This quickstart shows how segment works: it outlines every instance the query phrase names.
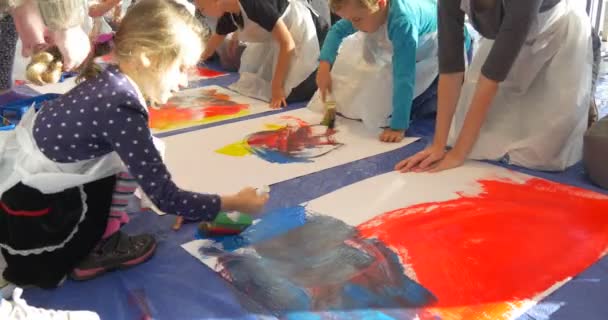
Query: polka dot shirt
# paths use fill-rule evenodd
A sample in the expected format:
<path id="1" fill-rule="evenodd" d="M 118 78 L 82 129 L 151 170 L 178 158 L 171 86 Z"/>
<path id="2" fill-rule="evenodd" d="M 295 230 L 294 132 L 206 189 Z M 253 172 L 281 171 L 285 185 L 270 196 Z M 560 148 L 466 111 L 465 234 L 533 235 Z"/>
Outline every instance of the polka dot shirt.
<path id="1" fill-rule="evenodd" d="M 33 135 L 40 150 L 50 159 L 59 163 L 69 163 L 98 158 L 115 151 L 126 165 L 129 172 L 158 208 L 165 212 L 184 216 L 189 219 L 213 220 L 220 209 L 221 203 L 219 195 L 202 194 L 190 192 L 179 189 L 172 180 L 168 171 L 153 143 L 152 134 L 148 126 L 148 113 L 139 96 L 137 90 L 127 78 L 116 67 L 111 66 L 95 78 L 85 81 L 66 94 L 44 105 L 38 113 L 33 130 Z"/>

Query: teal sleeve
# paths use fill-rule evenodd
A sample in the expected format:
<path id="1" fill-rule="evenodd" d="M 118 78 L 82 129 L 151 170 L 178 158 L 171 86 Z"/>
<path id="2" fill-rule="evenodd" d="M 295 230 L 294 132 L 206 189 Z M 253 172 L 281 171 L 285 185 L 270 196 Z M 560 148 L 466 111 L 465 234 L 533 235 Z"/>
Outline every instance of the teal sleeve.
<path id="1" fill-rule="evenodd" d="M 320 61 L 327 61 L 333 65 L 337 55 L 340 46 L 344 38 L 348 37 L 349 35 L 354 34 L 357 30 L 353 26 L 351 22 L 343 18 L 331 27 L 327 34 L 320 52 Z"/>
<path id="2" fill-rule="evenodd" d="M 416 57 L 418 38 L 418 33 L 415 27 L 410 22 L 405 19 L 401 19 L 389 25 L 389 38 L 393 45 L 393 57 L 392 61 L 393 69 L 393 94 L 392 98 L 393 108 L 392 117 L 390 123 L 390 128 L 396 130 L 406 130 L 409 126 L 411 109 L 415 87 L 416 71 Z"/>
<path id="3" fill-rule="evenodd" d="M 464 27 L 465 39 L 465 48 L 466 52 L 470 52 L 468 51 L 471 50 L 472 42 L 473 41 L 469 31 L 468 30 L 466 26 Z"/>

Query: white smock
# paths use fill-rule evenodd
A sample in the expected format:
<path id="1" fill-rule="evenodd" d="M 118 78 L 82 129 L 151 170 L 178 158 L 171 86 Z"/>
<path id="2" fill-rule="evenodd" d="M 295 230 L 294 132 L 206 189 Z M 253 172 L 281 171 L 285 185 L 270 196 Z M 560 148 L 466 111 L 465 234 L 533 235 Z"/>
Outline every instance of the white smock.
<path id="1" fill-rule="evenodd" d="M 332 96 L 336 104 L 337 111 L 345 117 L 361 120 L 370 130 L 388 126 L 393 107 L 393 73 L 392 68 L 393 46 L 388 36 L 387 24 L 383 24 L 377 31 L 370 33 L 358 32 L 344 39 L 335 62 L 331 69 L 332 85 Z M 438 75 L 437 40 L 437 33 L 433 32 L 420 37 L 416 55 L 416 71 L 415 86 L 413 98 L 417 97 L 429 88 Z M 324 112 L 324 106 L 318 89 L 307 106 L 313 111 Z"/>
<path id="2" fill-rule="evenodd" d="M 574 8 L 567 0 L 563 0 L 553 8 L 539 14 L 531 29 L 523 47 L 505 81 L 501 83 L 476 142 L 469 157 L 473 159 L 503 160 L 509 163 L 538 170 L 562 170 L 581 160 L 583 136 L 586 129 L 591 87 L 591 77 L 593 60 L 590 23 L 585 13 Z M 448 144 L 453 146 L 457 139 L 474 95 L 482 67 L 493 45 L 493 40 L 482 39 L 466 75 L 449 135 Z M 460 4 L 465 13 L 469 7 L 469 0 L 463 0 Z"/>
<path id="3" fill-rule="evenodd" d="M 246 13 L 241 5 L 241 13 L 244 23 L 242 28 L 234 21 L 235 25 L 239 28 L 238 35 L 240 41 L 246 42 L 246 47 L 242 55 L 239 72 L 240 79 L 229 87 L 241 94 L 266 101 L 270 101 L 272 94 L 272 81 L 275 71 L 280 49 L 278 43 L 272 39 L 272 34 L 248 18 Z M 317 69 L 320 50 L 315 26 L 311 13 L 312 7 L 304 0 L 289 0 L 289 4 L 281 18 L 289 31 L 295 43 L 295 48 L 283 85 L 284 92 L 286 97 L 301 83 Z"/>

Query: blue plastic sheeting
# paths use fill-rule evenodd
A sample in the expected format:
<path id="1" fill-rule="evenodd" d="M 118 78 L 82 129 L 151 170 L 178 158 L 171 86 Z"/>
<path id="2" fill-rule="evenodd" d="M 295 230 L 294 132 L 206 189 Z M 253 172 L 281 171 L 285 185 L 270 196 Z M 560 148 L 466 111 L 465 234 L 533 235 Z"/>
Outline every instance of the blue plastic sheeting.
<path id="1" fill-rule="evenodd" d="M 26 290 L 25 297 L 31 305 L 60 309 L 85 309 L 97 311 L 103 319 L 245 319 L 254 318 L 246 310 L 257 310 L 258 314 L 265 314 L 262 309 L 250 303 L 245 309 L 241 303 L 248 300 L 246 296 L 233 290 L 217 275 L 185 251 L 179 246 L 194 238 L 196 224 L 187 224 L 178 232 L 171 231 L 174 216 L 160 216 L 149 212 L 133 213 L 131 223 L 124 228 L 129 233 L 147 232 L 155 235 L 158 241 L 158 248 L 154 257 L 145 264 L 126 270 L 107 274 L 99 278 L 84 282 L 67 281 L 62 287 L 51 291 L 34 288 Z M 431 141 L 434 120 L 420 120 L 412 126 L 408 133 L 423 138 L 404 148 L 276 184 L 271 189 L 271 199 L 268 205 L 268 211 L 297 205 L 363 179 L 390 171 L 396 162 L 422 149 Z M 527 320 L 555 319 L 560 320 L 582 319 L 591 320 L 604 320 L 608 314 L 608 305 L 605 301 L 608 290 L 608 259 L 603 259 L 541 302 L 520 319 Z M 608 194 L 608 191 L 593 187 L 585 176 L 581 166 L 577 165 L 562 173 L 543 173 L 527 170 L 513 169 L 558 182 L 573 185 Z M 361 310 L 354 314 L 334 315 L 333 319 L 358 317 L 364 319 L 398 319 L 409 318 L 407 310 L 393 310 L 382 313 L 370 310 Z M 226 85 L 236 78 L 232 75 L 196 84 L 215 84 Z M 321 316 L 301 315 L 293 314 L 292 319 L 321 319 Z M 290 106 L 290 109 L 303 106 L 299 105 Z M 247 118 L 230 121 L 241 121 Z M 203 127 L 219 125 L 211 124 Z M 257 115 L 248 118 L 263 116 Z"/>

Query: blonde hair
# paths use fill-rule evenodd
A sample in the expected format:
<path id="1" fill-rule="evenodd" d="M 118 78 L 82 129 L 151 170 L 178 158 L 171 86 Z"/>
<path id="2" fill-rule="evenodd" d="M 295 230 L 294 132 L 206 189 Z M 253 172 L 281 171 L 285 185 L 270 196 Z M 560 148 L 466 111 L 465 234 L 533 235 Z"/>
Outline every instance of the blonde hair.
<path id="1" fill-rule="evenodd" d="M 42 86 L 43 85 L 52 83 L 56 83 L 61 79 L 63 65 L 62 60 L 62 55 L 56 47 L 53 47 L 46 50 L 38 52 L 32 56 L 31 61 L 26 68 L 26 79 L 34 84 Z"/>
<path id="2" fill-rule="evenodd" d="M 113 41 L 113 54 L 116 61 L 124 61 L 131 58 L 136 52 L 144 52 L 153 58 L 159 68 L 163 68 L 171 64 L 181 55 L 183 50 L 189 50 L 179 38 L 181 36 L 179 27 L 184 26 L 192 30 L 202 44 L 203 43 L 204 31 L 202 24 L 182 5 L 172 0 L 141 0 L 128 10 L 121 22 Z M 94 57 L 91 57 L 82 71 L 80 78 L 87 79 L 96 76 L 99 72 L 99 68 L 93 61 Z"/>
<path id="3" fill-rule="evenodd" d="M 336 12 L 342 9 L 345 4 L 349 3 L 356 3 L 362 7 L 372 9 L 374 10 L 378 8 L 378 0 L 329 0 L 329 4 L 330 8 L 333 12 Z"/>

